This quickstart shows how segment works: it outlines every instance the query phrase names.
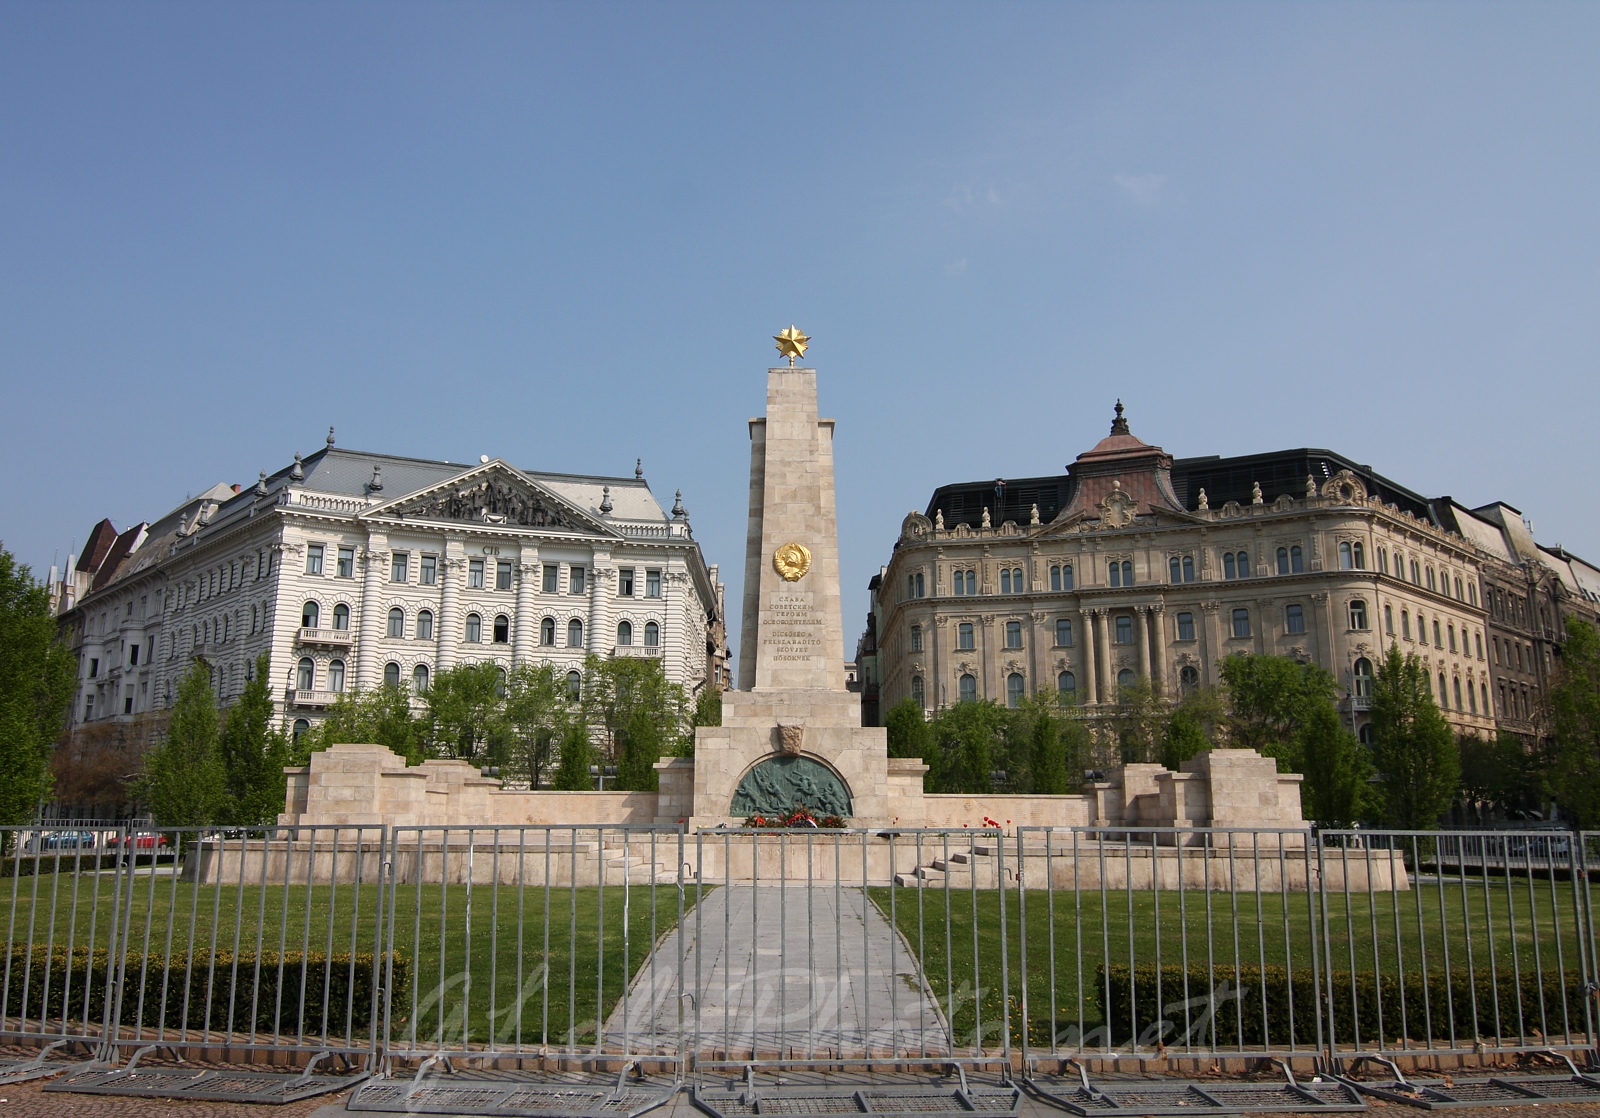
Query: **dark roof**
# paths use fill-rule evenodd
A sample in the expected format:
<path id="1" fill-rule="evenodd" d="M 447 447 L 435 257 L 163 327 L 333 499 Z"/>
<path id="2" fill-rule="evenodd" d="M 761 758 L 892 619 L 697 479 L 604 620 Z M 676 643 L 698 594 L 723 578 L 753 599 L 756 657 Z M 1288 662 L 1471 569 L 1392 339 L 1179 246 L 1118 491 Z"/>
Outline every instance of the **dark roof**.
<path id="1" fill-rule="evenodd" d="M 91 589 L 99 589 L 113 581 L 119 568 L 131 553 L 141 538 L 148 525 L 142 522 L 121 533 L 116 539 L 95 574 Z"/>
<path id="2" fill-rule="evenodd" d="M 102 518 L 91 530 L 75 567 L 77 572 L 93 573 L 98 570 L 118 537 L 118 533 L 108 518 Z"/>
<path id="3" fill-rule="evenodd" d="M 1346 468 L 1360 477 L 1371 494 L 1435 524 L 1441 523 L 1432 501 L 1333 451 L 1305 448 L 1233 457 L 1205 456 L 1174 460 L 1171 473 L 1172 486 L 1184 508 L 1195 509 L 1200 488 L 1205 488 L 1209 505 L 1214 508 L 1232 500 L 1248 506 L 1252 499 L 1252 485 L 1260 483 L 1264 500 L 1270 503 L 1282 494 L 1303 499 L 1308 475 L 1320 483 Z M 946 527 L 964 523 L 978 528 L 984 507 L 990 508 L 992 524 L 997 527 L 1009 520 L 1025 526 L 1029 521 L 1031 506 L 1037 503 L 1041 522 L 1047 523 L 1070 504 L 1074 482 L 1066 473 L 1051 476 L 964 482 L 941 486 L 935 490 L 925 510 L 929 519 L 942 510 Z"/>

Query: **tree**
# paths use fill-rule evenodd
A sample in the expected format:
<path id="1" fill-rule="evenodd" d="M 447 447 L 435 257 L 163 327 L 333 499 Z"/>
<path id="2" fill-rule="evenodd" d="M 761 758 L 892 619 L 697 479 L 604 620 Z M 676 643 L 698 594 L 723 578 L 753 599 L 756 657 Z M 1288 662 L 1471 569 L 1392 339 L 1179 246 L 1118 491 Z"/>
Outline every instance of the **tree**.
<path id="1" fill-rule="evenodd" d="M 1600 824 L 1600 634 L 1591 624 L 1570 615 L 1566 620 L 1559 669 L 1547 697 L 1553 725 L 1555 798 L 1578 826 L 1586 829 Z"/>
<path id="2" fill-rule="evenodd" d="M 229 710 L 218 742 L 228 800 L 225 815 L 228 822 L 240 826 L 255 826 L 274 822 L 278 814 L 284 810 L 287 778 L 283 770 L 289 759 L 289 744 L 282 730 L 273 726 L 275 711 L 268 683 L 270 658 L 264 653 L 257 659 L 253 676 Z"/>
<path id="3" fill-rule="evenodd" d="M 506 683 L 501 667 L 492 660 L 462 665 L 437 673 L 426 695 L 429 736 L 435 751 L 440 755 L 489 764 L 499 764 L 506 740 L 504 705 Z"/>
<path id="4" fill-rule="evenodd" d="M 291 747 L 292 764 L 305 764 L 311 753 L 342 743 L 361 743 L 380 744 L 405 758 L 408 765 L 417 765 L 428 756 L 424 740 L 427 726 L 413 715 L 410 695 L 405 687 L 386 685 L 372 691 L 352 691 L 341 694 L 321 723 Z"/>
<path id="5" fill-rule="evenodd" d="M 1475 807 L 1508 816 L 1515 812 L 1537 807 L 1542 789 L 1542 772 L 1539 758 L 1529 753 L 1515 735 L 1504 733 L 1488 739 L 1464 732 L 1458 738 L 1461 791 Z"/>
<path id="6" fill-rule="evenodd" d="M 1024 723 L 1027 729 L 1031 793 L 1039 795 L 1061 795 L 1070 791 L 1071 781 L 1063 740 L 1061 718 L 1053 709 L 1051 700 L 1029 700 L 1020 708 L 1018 720 Z"/>
<path id="7" fill-rule="evenodd" d="M 682 739 L 691 731 L 688 702 L 682 687 L 668 680 L 659 660 L 642 658 L 602 660 L 592 655 L 586 659 L 581 705 L 587 725 L 600 737 L 605 755 L 618 768 L 614 786 L 618 790 L 656 791 L 658 784 L 654 765 L 664 754 L 681 748 Z"/>
<path id="8" fill-rule="evenodd" d="M 16 825 L 30 822 L 51 788 L 50 760 L 52 746 L 62 730 L 77 678 L 73 655 L 59 640 L 50 610 L 48 588 L 34 581 L 28 566 L 16 564 L 10 553 L 0 548 L 0 825 Z"/>
<path id="9" fill-rule="evenodd" d="M 552 781 L 553 789 L 560 791 L 584 791 L 593 790 L 594 784 L 589 772 L 593 751 L 587 728 L 579 721 L 574 720 L 564 728 L 559 744 L 558 763 Z"/>
<path id="10" fill-rule="evenodd" d="M 1227 727 L 1232 746 L 1251 749 L 1277 760 L 1280 772 L 1302 772 L 1301 733 L 1314 712 L 1332 705 L 1339 689 L 1332 675 L 1319 666 L 1284 657 L 1238 653 L 1223 659 L 1221 670 L 1228 706 Z"/>
<path id="11" fill-rule="evenodd" d="M 1428 669 L 1415 654 L 1402 656 L 1397 645 L 1391 645 L 1374 679 L 1371 713 L 1373 760 L 1383 780 L 1384 815 L 1393 826 L 1409 829 L 1433 829 L 1454 799 L 1460 775 L 1459 760 L 1454 736 L 1434 701 Z"/>
<path id="12" fill-rule="evenodd" d="M 228 808 L 228 797 L 225 770 L 218 751 L 218 714 L 211 679 L 211 668 L 202 660 L 197 660 L 180 683 L 165 740 L 150 753 L 138 791 L 157 825 L 173 827 L 200 827 L 220 821 Z"/>
<path id="13" fill-rule="evenodd" d="M 885 717 L 884 722 L 887 733 L 888 756 L 900 758 L 925 758 L 931 754 L 933 747 L 933 737 L 929 722 L 922 708 L 914 699 L 907 697 L 890 708 Z"/>
<path id="14" fill-rule="evenodd" d="M 928 779 L 936 792 L 957 793 L 987 793 L 993 791 L 992 775 L 996 751 L 1007 723 L 1009 711 L 992 701 L 968 701 L 943 709 L 934 720 L 933 728 L 936 747 L 931 758 Z"/>
<path id="15" fill-rule="evenodd" d="M 530 788 L 537 788 L 544 779 L 566 730 L 581 714 L 571 697 L 565 675 L 550 664 L 525 665 L 515 668 L 509 676 L 505 704 L 505 722 L 510 734 L 509 767 L 512 774 L 528 779 Z"/>
<path id="16" fill-rule="evenodd" d="M 1372 764 L 1368 750 L 1343 723 L 1331 701 L 1312 706 L 1300 732 L 1299 747 L 1303 774 L 1302 797 L 1304 811 L 1311 818 L 1328 827 L 1343 828 L 1354 826 L 1373 805 L 1374 796 L 1371 784 Z"/>

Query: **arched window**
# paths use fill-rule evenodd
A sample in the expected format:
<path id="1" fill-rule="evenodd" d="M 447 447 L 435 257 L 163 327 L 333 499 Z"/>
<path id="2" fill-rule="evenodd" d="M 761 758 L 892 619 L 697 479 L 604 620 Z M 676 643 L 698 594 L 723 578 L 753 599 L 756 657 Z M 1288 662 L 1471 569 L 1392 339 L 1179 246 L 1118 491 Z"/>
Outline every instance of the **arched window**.
<path id="1" fill-rule="evenodd" d="M 1133 644 L 1133 618 L 1126 615 L 1120 615 L 1115 618 L 1115 644 Z"/>
<path id="2" fill-rule="evenodd" d="M 569 621 L 567 629 L 567 648 L 582 648 L 584 644 L 583 637 L 583 624 L 581 620 L 574 618 Z"/>
<path id="3" fill-rule="evenodd" d="M 1017 621 L 1006 621 L 1005 626 L 1005 646 L 1009 649 L 1020 649 L 1022 645 L 1021 623 Z"/>
<path id="4" fill-rule="evenodd" d="M 350 624 L 350 609 L 347 604 L 339 603 L 334 608 L 332 618 L 334 629 L 338 631 L 348 631 Z"/>
<path id="5" fill-rule="evenodd" d="M 1136 681 L 1136 674 L 1131 668 L 1123 668 L 1118 672 L 1117 681 L 1117 687 L 1120 690 L 1132 687 Z"/>
<path id="6" fill-rule="evenodd" d="M 302 615 L 302 628 L 317 629 L 320 616 L 320 606 L 314 601 L 308 601 L 303 604 Z"/>
<path id="7" fill-rule="evenodd" d="M 909 630 L 909 639 L 910 651 L 915 652 L 923 651 L 923 632 L 921 624 L 912 624 Z"/>
<path id="8" fill-rule="evenodd" d="M 1108 564 L 1108 582 L 1111 587 L 1120 587 L 1122 584 L 1122 567 L 1120 562 L 1112 560 Z"/>
<path id="9" fill-rule="evenodd" d="M 296 684 L 297 690 L 312 690 L 314 685 L 314 661 L 308 657 L 302 657 L 297 664 Z"/>
<path id="10" fill-rule="evenodd" d="M 1348 570 L 1354 567 L 1351 542 L 1345 541 L 1341 541 L 1338 545 L 1338 556 L 1340 569 Z"/>
<path id="11" fill-rule="evenodd" d="M 433 640 L 433 614 L 428 610 L 420 610 L 417 615 L 415 632 L 417 640 Z"/>
<path id="12" fill-rule="evenodd" d="M 1303 573 L 1304 568 L 1303 561 L 1303 553 L 1302 548 L 1298 545 L 1292 545 L 1290 548 L 1290 557 L 1291 573 Z"/>
<path id="13" fill-rule="evenodd" d="M 1466 687 L 1466 694 L 1470 711 L 1474 716 L 1478 711 L 1478 706 L 1476 693 L 1469 680 Z"/>
<path id="14" fill-rule="evenodd" d="M 1453 653 L 1457 651 L 1456 636 L 1456 632 L 1454 624 L 1447 625 L 1448 645 L 1449 649 Z"/>
<path id="15" fill-rule="evenodd" d="M 626 620 L 619 622 L 617 628 L 616 641 L 619 646 L 631 646 L 633 642 L 633 629 L 631 623 Z"/>
<path id="16" fill-rule="evenodd" d="M 1461 683 L 1459 678 L 1453 679 L 1453 688 L 1455 705 L 1455 709 L 1459 711 L 1463 709 Z"/>
<path id="17" fill-rule="evenodd" d="M 1354 599 L 1349 604 L 1348 610 L 1349 616 L 1349 628 L 1353 630 L 1364 630 L 1368 629 L 1367 616 L 1367 609 L 1365 601 L 1361 599 Z"/>
<path id="18" fill-rule="evenodd" d="M 974 629 L 972 623 L 959 623 L 958 628 L 958 639 L 957 648 L 961 650 L 970 650 L 974 648 Z"/>
<path id="19" fill-rule="evenodd" d="M 417 664 L 413 670 L 412 677 L 413 690 L 419 694 L 427 692 L 430 686 L 429 668 L 424 664 Z"/>
<path id="20" fill-rule="evenodd" d="M 1224 576 L 1225 580 L 1231 580 L 1237 577 L 1236 559 L 1234 553 L 1229 552 L 1223 554 L 1223 560 Z"/>
<path id="21" fill-rule="evenodd" d="M 1279 547 L 1276 551 L 1277 574 L 1285 575 L 1290 573 L 1290 568 L 1289 553 L 1287 547 Z"/>
<path id="22" fill-rule="evenodd" d="M 1435 617 L 1432 623 L 1434 643 L 1436 647 L 1442 648 L 1443 644 L 1439 619 Z"/>
<path id="23" fill-rule="evenodd" d="M 567 675 L 567 691 L 569 699 L 575 701 L 581 698 L 582 682 L 581 673 L 573 669 Z"/>
<path id="24" fill-rule="evenodd" d="M 1012 592 L 1011 588 L 1012 582 L 1010 569 L 1003 568 L 1000 572 L 1000 577 L 1001 593 L 1008 594 Z"/>
<path id="25" fill-rule="evenodd" d="M 328 671 L 328 690 L 335 692 L 343 692 L 345 684 L 345 665 L 343 660 L 336 659 L 329 662 Z"/>
<path id="26" fill-rule="evenodd" d="M 1050 590 L 1059 592 L 1063 589 L 1062 578 L 1062 568 L 1058 565 L 1052 565 L 1050 568 Z"/>
<path id="27" fill-rule="evenodd" d="M 1007 706 L 1014 709 L 1019 706 L 1024 695 L 1025 689 L 1024 677 L 1019 673 L 1012 672 L 1007 676 Z"/>
<path id="28" fill-rule="evenodd" d="M 545 646 L 554 646 L 556 642 L 556 623 L 553 617 L 545 617 L 541 623 L 541 644 Z"/>
<path id="29" fill-rule="evenodd" d="M 1411 577 L 1410 581 L 1414 584 L 1421 585 L 1420 569 L 1418 561 L 1414 558 L 1410 560 L 1410 573 Z"/>
<path id="30" fill-rule="evenodd" d="M 510 621 L 508 615 L 496 615 L 493 625 L 493 642 L 499 644 L 509 643 L 510 631 Z"/>
<path id="31" fill-rule="evenodd" d="M 384 671 L 384 682 L 386 686 L 393 688 L 399 686 L 401 673 L 400 665 L 396 662 L 391 662 L 385 664 Z"/>
<path id="32" fill-rule="evenodd" d="M 1373 677 L 1372 672 L 1372 666 L 1369 660 L 1364 657 L 1356 660 L 1353 666 L 1354 691 L 1356 696 L 1363 699 L 1371 697 Z"/>
<path id="33" fill-rule="evenodd" d="M 1429 566 L 1426 569 L 1426 577 L 1427 585 L 1430 591 L 1435 590 L 1436 586 L 1435 571 L 1433 567 Z"/>
<path id="34" fill-rule="evenodd" d="M 1439 691 L 1439 704 L 1442 709 L 1448 709 L 1448 704 L 1447 683 L 1446 676 L 1441 672 L 1438 677 Z"/>
<path id="35" fill-rule="evenodd" d="M 1057 618 L 1055 624 L 1055 643 L 1057 647 L 1072 647 L 1072 620 L 1067 618 Z"/>
<path id="36" fill-rule="evenodd" d="M 1169 558 L 1169 579 L 1171 583 L 1177 584 L 1181 582 L 1181 557 L 1174 555 Z"/>
<path id="37" fill-rule="evenodd" d="M 1184 555 L 1182 559 L 1183 582 L 1188 583 L 1194 582 L 1195 576 L 1194 560 L 1192 555 Z"/>
<path id="38" fill-rule="evenodd" d="M 1251 565 L 1249 553 L 1246 551 L 1241 551 L 1237 553 L 1237 559 L 1238 577 L 1242 579 L 1251 577 Z"/>
<path id="39" fill-rule="evenodd" d="M 497 668 L 495 690 L 496 696 L 501 699 L 506 698 L 508 677 L 505 668 Z"/>
<path id="40" fill-rule="evenodd" d="M 1064 564 L 1061 569 L 1062 581 L 1062 589 L 1066 591 L 1070 591 L 1074 589 L 1074 573 L 1072 564 Z"/>
<path id="41" fill-rule="evenodd" d="M 1192 612 L 1179 612 L 1176 617 L 1176 623 L 1177 639 L 1181 641 L 1191 641 L 1195 639 L 1195 631 L 1194 618 Z"/>
<path id="42" fill-rule="evenodd" d="M 391 638 L 403 638 L 405 630 L 405 619 L 404 612 L 399 606 L 389 610 L 387 625 L 387 636 Z"/>
<path id="43" fill-rule="evenodd" d="M 1411 639 L 1410 615 L 1408 611 L 1402 609 L 1401 616 L 1401 626 L 1402 636 L 1407 640 Z"/>
<path id="44" fill-rule="evenodd" d="M 1244 638 L 1251 636 L 1249 612 L 1247 608 L 1237 608 L 1232 611 L 1232 635 L 1236 638 Z"/>
<path id="45" fill-rule="evenodd" d="M 1058 674 L 1057 681 L 1058 695 L 1064 700 L 1070 701 L 1076 699 L 1076 681 L 1074 673 L 1070 671 L 1064 671 Z"/>
<path id="46" fill-rule="evenodd" d="M 1290 604 L 1285 606 L 1285 629 L 1288 634 L 1303 634 L 1305 630 L 1305 624 L 1303 606 L 1299 604 Z"/>
<path id="47" fill-rule="evenodd" d="M 258 624 L 258 607 L 252 605 L 251 612 L 251 617 L 250 634 L 254 635 L 257 630 Z"/>
<path id="48" fill-rule="evenodd" d="M 1483 712 L 1486 716 L 1492 714 L 1486 683 L 1480 682 L 1480 689 Z"/>
<path id="49" fill-rule="evenodd" d="M 976 701 L 977 695 L 977 682 L 975 676 L 967 672 L 961 676 L 958 682 L 958 691 L 959 701 L 964 702 Z"/>
<path id="50" fill-rule="evenodd" d="M 1478 604 L 1475 584 L 1468 581 L 1467 588 L 1469 601 L 1474 607 Z"/>
<path id="51" fill-rule="evenodd" d="M 1200 683 L 1198 669 L 1192 665 L 1185 665 L 1180 669 L 1179 678 L 1180 691 L 1184 694 L 1188 694 L 1198 690 Z"/>
<path id="52" fill-rule="evenodd" d="M 293 727 L 293 738 L 297 743 L 310 729 L 310 722 L 306 719 L 302 718 L 294 720 Z"/>
<path id="53" fill-rule="evenodd" d="M 1358 733 L 1359 740 L 1366 747 L 1371 748 L 1374 743 L 1373 727 L 1369 722 L 1361 726 Z"/>
<path id="54" fill-rule="evenodd" d="M 465 633 L 465 641 L 475 643 L 482 641 L 482 619 L 477 613 L 469 613 L 466 618 Z"/>
<path id="55" fill-rule="evenodd" d="M 646 647 L 658 647 L 660 642 L 660 628 L 658 623 L 651 621 L 646 623 L 644 633 L 644 643 Z"/>
<path id="56" fill-rule="evenodd" d="M 1391 637 L 1395 635 L 1393 611 L 1391 606 L 1387 604 L 1384 606 L 1385 628 L 1386 634 Z"/>
<path id="57" fill-rule="evenodd" d="M 1365 561 L 1364 544 L 1360 542 L 1356 542 L 1352 545 L 1354 568 L 1360 570 L 1365 570 Z"/>
<path id="58" fill-rule="evenodd" d="M 1481 631 L 1474 631 L 1474 641 L 1476 648 L 1476 655 L 1478 659 L 1484 660 L 1484 652 Z"/>
<path id="59" fill-rule="evenodd" d="M 1380 573 L 1387 574 L 1389 569 L 1388 560 L 1388 551 L 1383 547 L 1377 548 L 1377 567 Z"/>
<path id="60" fill-rule="evenodd" d="M 966 594 L 970 596 L 977 594 L 976 579 L 976 572 L 972 570 L 965 571 L 965 582 Z"/>
<path id="61" fill-rule="evenodd" d="M 920 708 L 926 709 L 924 677 L 916 675 L 911 678 L 911 696 L 915 704 Z"/>

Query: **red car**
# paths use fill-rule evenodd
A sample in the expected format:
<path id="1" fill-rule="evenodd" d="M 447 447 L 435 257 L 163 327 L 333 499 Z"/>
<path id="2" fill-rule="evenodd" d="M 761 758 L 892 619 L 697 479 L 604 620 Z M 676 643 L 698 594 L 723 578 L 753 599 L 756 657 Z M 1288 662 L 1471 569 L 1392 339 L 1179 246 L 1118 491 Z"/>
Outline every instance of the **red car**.
<path id="1" fill-rule="evenodd" d="M 114 838 L 110 841 L 112 846 L 123 845 L 137 849 L 151 849 L 167 847 L 167 840 L 164 834 L 146 832 L 136 834 L 122 838 Z"/>

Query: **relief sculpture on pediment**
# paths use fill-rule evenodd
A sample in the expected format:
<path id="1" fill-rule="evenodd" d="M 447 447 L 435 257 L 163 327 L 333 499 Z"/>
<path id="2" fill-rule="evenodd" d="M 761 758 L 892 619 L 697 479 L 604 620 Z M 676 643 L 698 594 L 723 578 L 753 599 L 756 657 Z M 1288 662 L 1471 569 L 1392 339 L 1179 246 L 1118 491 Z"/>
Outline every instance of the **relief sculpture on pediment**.
<path id="1" fill-rule="evenodd" d="M 489 478 L 467 487 L 436 493 L 406 508 L 402 515 L 434 519 L 465 520 L 530 527 L 578 527 L 538 495 L 497 478 Z"/>

